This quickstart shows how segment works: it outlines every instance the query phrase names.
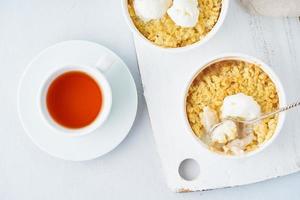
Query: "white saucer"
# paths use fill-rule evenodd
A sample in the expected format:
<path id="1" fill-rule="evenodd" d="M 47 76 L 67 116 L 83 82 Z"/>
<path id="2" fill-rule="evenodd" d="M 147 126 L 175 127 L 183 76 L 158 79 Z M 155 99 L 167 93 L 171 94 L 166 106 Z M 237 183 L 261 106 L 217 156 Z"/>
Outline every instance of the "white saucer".
<path id="1" fill-rule="evenodd" d="M 65 160 L 80 161 L 93 159 L 109 152 L 121 143 L 128 133 L 135 119 L 137 108 L 137 95 L 135 83 L 126 65 L 118 56 L 108 49 L 98 44 L 86 41 L 80 41 L 76 40 L 63 42 L 50 47 L 41 52 L 29 65 L 23 75 L 19 86 L 18 97 L 18 110 L 20 119 L 25 130 L 35 144 L 41 149 L 51 155 Z M 49 73 L 57 68 L 68 65 L 73 65 L 94 66 L 98 59 L 102 56 L 108 54 L 115 57 L 117 61 L 106 74 L 106 76 L 111 86 L 113 99 L 111 113 L 106 123 L 94 132 L 84 136 L 74 137 L 69 137 L 55 133 L 56 130 L 49 127 L 43 119 L 38 108 L 38 93 L 44 79 Z"/>

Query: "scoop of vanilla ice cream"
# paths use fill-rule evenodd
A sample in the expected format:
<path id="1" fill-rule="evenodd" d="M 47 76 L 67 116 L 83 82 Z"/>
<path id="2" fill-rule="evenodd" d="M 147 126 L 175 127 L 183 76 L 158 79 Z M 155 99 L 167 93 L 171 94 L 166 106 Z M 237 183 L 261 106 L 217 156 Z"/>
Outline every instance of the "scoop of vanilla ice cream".
<path id="1" fill-rule="evenodd" d="M 144 21 L 149 21 L 153 19 L 159 19 L 165 15 L 167 11 L 167 9 L 171 6 L 172 2 L 172 0 L 134 0 L 133 4 L 135 11 L 136 15 Z"/>
<path id="2" fill-rule="evenodd" d="M 234 122 L 230 120 L 227 120 L 215 128 L 211 134 L 211 138 L 213 142 L 218 142 L 216 143 L 224 144 L 237 138 L 238 135 L 237 128 L 236 124 Z"/>
<path id="3" fill-rule="evenodd" d="M 239 93 L 234 95 L 228 96 L 224 99 L 223 104 L 221 108 L 221 116 L 223 119 L 229 117 L 237 117 L 242 118 L 246 120 L 250 120 L 260 116 L 261 114 L 261 109 L 258 103 L 250 96 L 248 96 L 242 93 Z"/>
<path id="4" fill-rule="evenodd" d="M 197 24 L 199 15 L 198 2 L 197 0 L 174 0 L 173 3 L 173 5 L 169 8 L 167 12 L 169 16 L 178 26 L 187 27 L 193 27 Z"/>
<path id="5" fill-rule="evenodd" d="M 202 123 L 204 127 L 207 132 L 216 124 L 217 124 L 219 120 L 218 119 L 216 111 L 207 106 L 203 108 L 203 113 L 202 111 L 199 115 L 201 122 Z"/>

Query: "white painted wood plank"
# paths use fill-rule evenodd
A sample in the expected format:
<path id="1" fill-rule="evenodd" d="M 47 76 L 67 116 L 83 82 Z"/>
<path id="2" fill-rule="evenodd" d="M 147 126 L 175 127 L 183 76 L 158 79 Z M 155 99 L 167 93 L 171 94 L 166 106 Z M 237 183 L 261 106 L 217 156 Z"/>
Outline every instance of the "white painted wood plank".
<path id="1" fill-rule="evenodd" d="M 240 1 L 251 13 L 256 14 L 268 16 L 299 16 L 300 14 L 300 1 L 298 0 L 240 0 Z"/>
<path id="2" fill-rule="evenodd" d="M 205 60 L 218 54 L 229 52 L 238 52 L 248 54 L 260 58 L 271 66 L 279 76 L 282 81 L 287 94 L 288 101 L 292 101 L 300 98 L 300 58 L 296 55 L 300 53 L 300 21 L 295 18 L 274 18 L 251 16 L 244 11 L 237 1 L 232 1 L 227 18 L 224 25 L 214 38 L 201 47 L 190 51 L 173 54 L 146 45 L 139 38 L 135 38 L 136 47 L 141 75 L 144 88 L 144 93 L 147 103 L 156 142 L 169 187 L 176 192 L 182 189 L 197 190 L 203 190 L 247 184 L 292 173 L 298 171 L 300 167 L 300 131 L 297 127 L 300 110 L 289 112 L 282 132 L 273 145 L 260 154 L 241 160 L 224 160 L 207 155 L 192 136 L 188 135 L 180 114 L 183 110 L 182 105 L 185 84 L 189 81 L 193 72 L 200 67 Z M 178 174 L 178 166 L 181 161 L 190 157 L 196 159 L 200 165 L 200 176 L 194 181 L 183 181 Z"/>

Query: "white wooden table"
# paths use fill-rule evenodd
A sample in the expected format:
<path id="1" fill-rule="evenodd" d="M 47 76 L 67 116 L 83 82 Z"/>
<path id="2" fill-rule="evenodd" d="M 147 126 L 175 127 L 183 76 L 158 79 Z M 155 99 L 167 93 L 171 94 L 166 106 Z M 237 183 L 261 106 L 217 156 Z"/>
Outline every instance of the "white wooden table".
<path id="1" fill-rule="evenodd" d="M 141 83 L 139 76 L 132 37 L 121 14 L 121 8 L 119 0 L 90 0 L 86 1 L 72 0 L 32 0 L 28 1 L 12 0 L 0 0 L 0 144 L 0 200 L 22 199 L 26 200 L 43 199 L 156 199 L 229 199 L 273 199 L 277 198 L 286 199 L 299 199 L 300 174 L 293 175 L 257 184 L 242 187 L 212 191 L 204 193 L 176 194 L 172 193 L 166 186 L 149 121 L 147 109 L 143 100 Z M 53 158 L 38 149 L 29 139 L 22 128 L 17 116 L 16 107 L 16 92 L 19 79 L 27 63 L 42 49 L 57 42 L 71 39 L 85 39 L 103 44 L 115 51 L 128 64 L 137 84 L 140 100 L 138 115 L 132 131 L 126 139 L 116 150 L 101 158 L 91 161 L 80 163 L 69 162 Z M 277 69 L 284 68 L 283 64 L 289 64 L 295 68 L 299 66 L 299 59 L 295 56 L 300 53 L 299 37 L 299 28 L 300 22 L 296 19 L 274 19 L 247 18 L 249 24 L 244 24 L 236 18 L 233 12 L 231 19 L 239 25 L 247 29 L 253 38 L 257 38 L 256 43 L 248 42 L 236 44 L 240 47 L 247 47 L 251 44 L 251 53 L 269 62 Z M 233 38 L 237 37 L 248 38 L 250 35 L 240 35 L 233 26 L 232 33 L 228 37 Z M 288 96 L 299 91 L 299 84 L 292 88 L 288 88 Z M 277 30 L 273 30 L 273 23 L 279 23 Z M 216 38 L 210 42 L 215 45 L 220 42 Z M 285 45 L 286 41 L 293 45 L 289 48 Z M 236 46 L 228 46 L 229 50 L 235 50 Z M 234 12 L 242 12 L 235 8 Z M 293 74 L 293 70 L 285 73 Z"/>

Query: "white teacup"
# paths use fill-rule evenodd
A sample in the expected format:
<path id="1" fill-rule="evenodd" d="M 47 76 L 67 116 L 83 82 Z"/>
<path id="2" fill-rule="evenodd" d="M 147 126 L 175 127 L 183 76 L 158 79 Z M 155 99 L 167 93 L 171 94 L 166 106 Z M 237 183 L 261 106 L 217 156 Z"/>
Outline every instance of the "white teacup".
<path id="1" fill-rule="evenodd" d="M 45 81 L 41 88 L 39 95 L 39 102 L 40 102 L 39 106 L 40 112 L 43 117 L 48 125 L 52 128 L 56 129 L 58 132 L 63 134 L 67 136 L 80 136 L 85 135 L 92 132 L 104 124 L 108 117 L 109 116 L 112 104 L 112 93 L 110 85 L 106 78 L 104 74 L 113 64 L 115 61 L 115 59 L 110 57 L 106 55 L 106 56 L 101 57 L 95 65 L 96 66 L 65 66 L 55 71 L 45 78 Z M 77 71 L 82 72 L 88 75 L 96 81 L 101 91 L 102 95 L 102 104 L 101 109 L 96 118 L 88 125 L 81 128 L 68 128 L 56 122 L 50 114 L 48 110 L 46 100 L 47 94 L 49 87 L 54 80 L 59 76 L 68 72 L 72 72 L 73 71 Z"/>

